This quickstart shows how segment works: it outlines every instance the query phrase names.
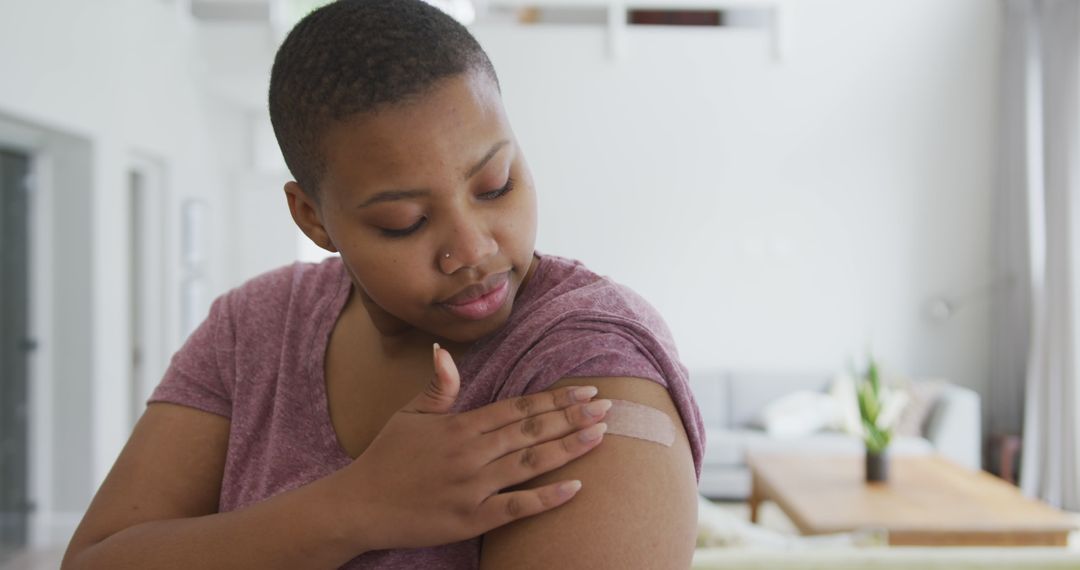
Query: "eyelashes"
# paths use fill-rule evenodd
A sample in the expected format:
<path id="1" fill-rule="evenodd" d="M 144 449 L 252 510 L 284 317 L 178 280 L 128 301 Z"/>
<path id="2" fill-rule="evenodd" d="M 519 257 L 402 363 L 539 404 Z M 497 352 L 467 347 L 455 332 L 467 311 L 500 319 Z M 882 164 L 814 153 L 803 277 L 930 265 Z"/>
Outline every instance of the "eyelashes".
<path id="1" fill-rule="evenodd" d="M 496 199 L 512 191 L 514 186 L 514 181 L 512 178 L 508 178 L 507 182 L 502 188 L 486 193 L 480 195 L 481 199 L 488 200 Z"/>
<path id="2" fill-rule="evenodd" d="M 385 236 L 394 238 L 406 236 L 413 233 L 421 227 L 426 219 L 427 218 L 421 217 L 417 222 L 407 228 L 401 229 L 380 229 L 381 233 Z"/>
<path id="3" fill-rule="evenodd" d="M 406 237 L 420 229 L 426 221 L 427 217 L 421 217 L 417 222 L 407 228 L 399 229 L 380 229 L 380 231 L 385 237 L 394 238 Z M 486 201 L 496 200 L 506 195 L 514 189 L 515 182 L 513 178 L 508 178 L 506 183 L 503 187 L 496 190 L 484 193 L 478 195 L 479 199 Z"/>

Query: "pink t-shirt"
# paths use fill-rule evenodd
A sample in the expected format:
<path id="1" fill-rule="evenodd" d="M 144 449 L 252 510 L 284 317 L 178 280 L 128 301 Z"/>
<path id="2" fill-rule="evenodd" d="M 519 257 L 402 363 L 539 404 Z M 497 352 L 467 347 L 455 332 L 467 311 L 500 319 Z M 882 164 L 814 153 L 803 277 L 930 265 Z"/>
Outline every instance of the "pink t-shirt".
<path id="1" fill-rule="evenodd" d="M 148 402 L 172 402 L 231 418 L 230 436 L 218 510 L 237 510 L 331 474 L 353 461 L 339 443 L 329 417 L 324 378 L 324 359 L 329 335 L 347 300 L 352 284 L 339 257 L 316 264 L 297 263 L 259 276 L 215 299 L 208 317 L 174 356 L 167 372 Z M 635 377 L 649 379 L 666 386 L 682 417 L 699 477 L 704 443 L 704 427 L 670 333 L 659 314 L 633 291 L 587 269 L 580 262 L 538 253 L 539 264 L 526 288 L 519 293 L 507 323 L 496 332 L 474 343 L 457 362 L 463 384 L 454 411 L 466 411 L 503 399 L 544 390 L 565 377 Z M 480 538 L 429 548 L 365 552 L 342 567 L 348 569 L 478 568 Z"/>

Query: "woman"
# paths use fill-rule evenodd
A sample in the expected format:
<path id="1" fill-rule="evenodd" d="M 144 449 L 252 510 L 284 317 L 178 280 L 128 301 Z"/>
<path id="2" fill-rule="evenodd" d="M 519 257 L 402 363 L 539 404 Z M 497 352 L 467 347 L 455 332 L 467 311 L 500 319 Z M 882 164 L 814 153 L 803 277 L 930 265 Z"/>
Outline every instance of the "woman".
<path id="1" fill-rule="evenodd" d="M 477 42 L 454 20 L 417 0 L 338 1 L 307 16 L 290 34 L 277 54 L 271 78 L 270 111 L 279 144 L 295 180 L 284 185 L 293 220 L 316 245 L 341 255 L 319 264 L 295 264 L 258 277 L 215 300 L 209 316 L 179 352 L 68 547 L 64 568 L 417 568 L 686 567 L 695 537 L 695 476 L 700 470 L 703 428 L 669 332 L 655 311 L 632 292 L 572 261 L 535 252 L 536 198 L 529 169 L 503 109 L 495 71 Z"/>

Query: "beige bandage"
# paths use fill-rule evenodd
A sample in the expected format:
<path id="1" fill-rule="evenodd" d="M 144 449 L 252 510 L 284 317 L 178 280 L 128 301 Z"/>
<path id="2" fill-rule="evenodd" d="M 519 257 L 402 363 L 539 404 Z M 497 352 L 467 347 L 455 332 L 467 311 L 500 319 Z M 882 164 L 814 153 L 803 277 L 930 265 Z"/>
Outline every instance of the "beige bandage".
<path id="1" fill-rule="evenodd" d="M 661 444 L 670 447 L 675 441 L 675 427 L 668 415 L 654 408 L 633 402 L 623 400 L 611 399 L 612 404 L 603 421 L 607 424 L 607 434 L 631 437 Z"/>

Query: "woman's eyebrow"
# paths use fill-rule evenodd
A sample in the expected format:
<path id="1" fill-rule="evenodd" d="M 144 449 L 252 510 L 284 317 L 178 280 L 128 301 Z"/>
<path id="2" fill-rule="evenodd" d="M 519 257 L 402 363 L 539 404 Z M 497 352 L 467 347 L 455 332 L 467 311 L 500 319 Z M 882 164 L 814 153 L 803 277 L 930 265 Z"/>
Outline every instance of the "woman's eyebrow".
<path id="1" fill-rule="evenodd" d="M 358 206 L 358 208 L 365 208 L 372 205 L 383 202 L 414 198 L 430 195 L 430 190 L 424 189 L 413 189 L 411 190 L 392 190 L 380 192 L 369 198 Z M 497 142 L 492 146 L 481 160 L 467 171 L 463 180 L 468 180 L 477 174 L 487 163 L 490 159 L 496 155 L 501 148 L 509 144 L 509 140 L 504 139 Z"/>
<path id="2" fill-rule="evenodd" d="M 471 178 L 482 169 L 487 162 L 504 146 L 508 144 L 509 140 L 504 139 L 495 143 L 482 159 L 470 169 L 467 172 L 464 178 L 466 181 Z"/>
<path id="3" fill-rule="evenodd" d="M 418 189 L 412 190 L 391 190 L 378 193 L 368 199 L 358 206 L 358 208 L 365 208 L 375 204 L 383 202 L 400 200 L 425 196 L 430 194 L 430 190 Z"/>

